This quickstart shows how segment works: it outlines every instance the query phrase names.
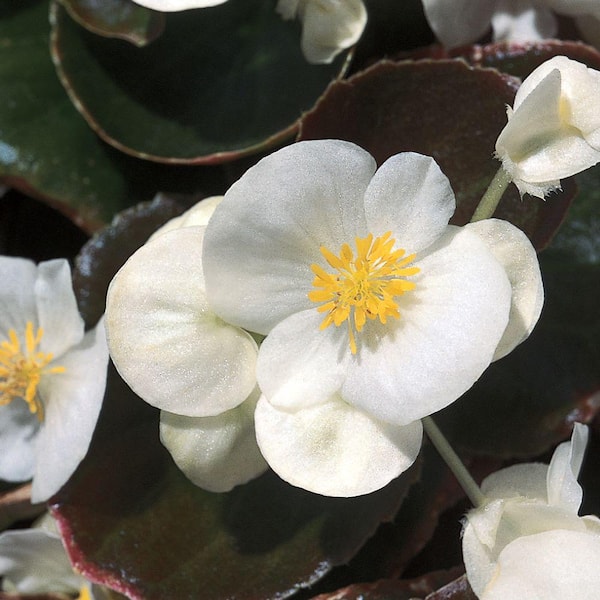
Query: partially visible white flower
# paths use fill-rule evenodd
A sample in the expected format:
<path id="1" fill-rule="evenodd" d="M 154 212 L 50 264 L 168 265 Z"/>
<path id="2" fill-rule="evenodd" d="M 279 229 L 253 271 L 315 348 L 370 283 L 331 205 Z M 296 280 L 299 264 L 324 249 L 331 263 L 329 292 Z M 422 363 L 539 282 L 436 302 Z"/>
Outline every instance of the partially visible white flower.
<path id="1" fill-rule="evenodd" d="M 217 205 L 222 201 L 223 196 L 211 196 L 203 199 L 179 216 L 172 219 L 159 228 L 149 237 L 148 242 L 163 234 L 182 227 L 201 226 L 206 226 Z"/>
<path id="2" fill-rule="evenodd" d="M 190 9 L 211 7 L 225 3 L 228 0 L 132 0 L 136 3 L 147 8 L 163 12 L 176 12 Z"/>
<path id="3" fill-rule="evenodd" d="M 100 586 L 93 585 L 82 576 L 75 572 L 69 560 L 53 519 L 47 514 L 31 528 L 0 533 L 0 574 L 3 590 L 10 593 L 29 594 L 78 594 L 77 600 L 102 600 L 108 597 Z"/>
<path id="4" fill-rule="evenodd" d="M 494 41 L 533 41 L 555 37 L 557 33 L 557 23 L 555 13 L 576 18 L 578 24 L 584 25 L 584 33 L 595 34 L 594 38 L 600 36 L 600 7 L 597 0 L 423 0 L 425 15 L 433 31 L 445 47 L 452 48 L 475 42 L 485 34 L 491 26 Z"/>
<path id="5" fill-rule="evenodd" d="M 496 141 L 496 154 L 522 194 L 527 193 L 542 198 L 551 191 L 560 187 L 560 179 L 576 174 L 600 162 L 600 72 L 563 56 L 558 56 L 547 61 L 534 70 L 523 82 L 516 95 L 513 108 L 507 108 L 508 122 Z"/>
<path id="6" fill-rule="evenodd" d="M 287 482 L 324 495 L 353 496 L 378 490 L 410 466 L 420 450 L 421 418 L 447 406 L 473 385 L 491 361 L 507 353 L 527 336 L 539 316 L 543 295 L 536 254 L 525 235 L 507 222 L 494 220 L 461 228 L 447 225 L 456 205 L 450 184 L 432 158 L 408 152 L 394 156 L 377 169 L 373 158 L 358 146 L 338 139 L 295 143 L 260 161 L 229 189 L 207 226 L 203 256 L 207 295 L 213 310 L 230 323 L 267 335 L 258 354 L 257 379 L 264 396 L 258 402 L 255 419 L 259 445 L 270 466 Z"/>
<path id="7" fill-rule="evenodd" d="M 207 203 L 203 201 L 156 232 L 144 246 L 131 256 L 112 281 L 107 295 L 106 326 L 110 353 L 117 369 L 130 387 L 148 403 L 161 409 L 161 440 L 185 475 L 197 485 L 212 491 L 226 491 L 259 475 L 267 468 L 254 439 L 253 409 L 256 402 L 256 374 L 257 343 L 248 332 L 227 323 L 214 314 L 206 298 L 202 261 L 202 251 L 205 226 L 220 198 L 210 198 Z"/>
<path id="8" fill-rule="evenodd" d="M 556 449 L 549 466 L 533 463 L 516 465 L 493 474 L 483 481 L 482 490 L 487 499 L 484 505 L 468 513 L 463 535 L 463 553 L 468 579 L 476 595 L 482 600 L 596 600 L 600 586 L 600 520 L 594 516 L 577 516 L 583 494 L 577 478 L 582 462 L 588 435 L 587 427 L 576 423 L 571 441 L 562 444 Z"/>
<path id="9" fill-rule="evenodd" d="M 0 479 L 22 482 L 33 477 L 32 498 L 33 503 L 46 500 L 60 489 L 67 481 L 87 452 L 100 410 L 105 390 L 108 354 L 102 322 L 86 334 L 72 288 L 70 268 L 66 260 L 54 260 L 41 263 L 37 266 L 29 260 L 1 256 L 0 261 L 1 287 L 0 298 Z"/>
<path id="10" fill-rule="evenodd" d="M 360 39 L 367 22 L 367 13 L 362 0 L 278 0 L 277 11 L 285 20 L 299 17 L 302 22 L 302 37 L 301 44 L 303 52 L 308 62 L 313 63 L 330 63 L 342 51 L 355 44 Z"/>
<path id="11" fill-rule="evenodd" d="M 254 413 L 259 394 L 257 387 L 249 397 L 239 406 L 211 417 L 189 417 L 161 411 L 160 438 L 171 454 L 176 464 L 194 484 L 209 491 L 218 492 L 227 491 L 260 475 L 267 469 L 267 465 L 258 447 L 255 434 Z"/>

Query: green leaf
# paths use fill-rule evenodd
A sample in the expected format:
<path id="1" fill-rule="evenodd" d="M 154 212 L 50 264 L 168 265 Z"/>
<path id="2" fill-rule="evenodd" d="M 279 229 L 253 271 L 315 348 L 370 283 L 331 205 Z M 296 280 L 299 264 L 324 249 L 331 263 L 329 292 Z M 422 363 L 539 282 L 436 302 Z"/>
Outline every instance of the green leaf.
<path id="1" fill-rule="evenodd" d="M 207 193 L 220 193 L 226 188 L 221 173 L 206 169 L 193 169 L 153 164 L 126 156 L 100 141 L 73 106 L 59 82 L 49 54 L 48 2 L 41 0 L 21 0 L 0 4 L 0 107 L 0 179 L 32 196 L 45 201 L 89 232 L 110 221 L 116 212 L 139 201 L 151 199 L 158 190 L 174 192 L 194 192 L 204 188 Z"/>
<path id="2" fill-rule="evenodd" d="M 130 0 L 104 0 L 100 3 L 96 0 L 60 0 L 74 20 L 90 31 L 98 35 L 123 39 L 137 46 L 144 46 L 158 37 L 164 29 L 165 18 L 164 14 L 141 7 Z"/>
<path id="3" fill-rule="evenodd" d="M 417 465 L 377 493 L 353 499 L 326 498 L 290 486 L 269 472 L 256 480 L 224 494 L 209 493 L 191 484 L 175 465 L 158 438 L 158 411 L 136 397 L 111 367 L 102 413 L 88 454 L 68 484 L 52 500 L 52 509 L 59 520 L 68 551 L 77 569 L 91 579 L 129 595 L 147 600 L 170 598 L 197 598 L 200 591 L 205 600 L 282 598 L 321 579 L 335 565 L 346 563 L 382 522 L 391 520 L 418 473 Z M 159 200 L 123 214 L 85 246 L 76 264 L 74 280 L 85 318 L 91 322 L 102 308 L 109 280 L 128 256 L 162 221 L 179 209 L 171 203 Z"/>
<path id="4" fill-rule="evenodd" d="M 340 56 L 332 65 L 309 65 L 301 54 L 299 23 L 281 20 L 275 12 L 273 3 L 260 0 L 232 0 L 215 7 L 169 14 L 165 30 L 159 39 L 142 49 L 91 34 L 77 25 L 57 6 L 53 13 L 53 56 L 65 87 L 91 126 L 109 143 L 129 154 L 158 161 L 196 164 L 221 162 L 262 149 L 290 136 L 295 130 L 300 114 L 311 107 L 330 81 L 340 73 L 344 60 Z"/>
<path id="5" fill-rule="evenodd" d="M 493 158 L 495 140 L 506 122 L 505 104 L 512 103 L 518 84 L 517 80 L 490 69 L 471 68 L 460 60 L 416 61 L 396 63 L 383 61 L 345 81 L 333 83 L 313 110 L 302 119 L 299 139 L 337 138 L 352 141 L 368 150 L 380 164 L 393 154 L 404 151 L 413 151 L 434 157 L 452 184 L 457 200 L 457 209 L 452 222 L 459 225 L 468 222 L 481 197 L 501 164 Z M 536 247 L 544 247 L 560 224 L 573 194 L 573 188 L 567 180 L 564 184 L 565 191 L 545 202 L 538 199 L 532 199 L 522 202 L 515 187 L 511 186 L 504 196 L 496 216 L 510 221 L 526 232 Z"/>

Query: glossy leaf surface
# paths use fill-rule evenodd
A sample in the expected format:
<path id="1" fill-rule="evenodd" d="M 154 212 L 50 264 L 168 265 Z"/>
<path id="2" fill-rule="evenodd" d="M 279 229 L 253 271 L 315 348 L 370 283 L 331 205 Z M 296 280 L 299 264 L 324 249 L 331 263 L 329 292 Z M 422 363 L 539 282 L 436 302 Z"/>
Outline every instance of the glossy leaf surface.
<path id="1" fill-rule="evenodd" d="M 130 0 L 104 0 L 100 3 L 96 0 L 60 0 L 72 17 L 88 30 L 99 35 L 123 39 L 137 46 L 144 46 L 159 36 L 164 28 L 165 19 L 164 14 L 144 8 Z"/>
<path id="2" fill-rule="evenodd" d="M 59 7 L 54 13 L 53 56 L 66 89 L 90 125 L 110 144 L 129 154 L 158 161 L 184 163 L 216 163 L 257 151 L 293 134 L 300 113 L 310 108 L 331 80 L 341 72 L 343 57 L 328 65 L 309 65 L 300 51 L 298 22 L 283 21 L 275 12 L 273 4 L 257 0 L 231 0 L 215 7 L 169 14 L 163 36 L 143 49 L 94 35 L 80 27 Z"/>

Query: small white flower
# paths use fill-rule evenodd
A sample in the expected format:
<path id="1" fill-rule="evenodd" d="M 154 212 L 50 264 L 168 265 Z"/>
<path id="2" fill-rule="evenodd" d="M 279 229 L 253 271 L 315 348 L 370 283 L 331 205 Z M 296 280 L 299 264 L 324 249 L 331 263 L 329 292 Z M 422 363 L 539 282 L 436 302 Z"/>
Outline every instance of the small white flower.
<path id="1" fill-rule="evenodd" d="M 11 481 L 23 481 L 33 477 L 32 498 L 33 503 L 46 500 L 60 489 L 86 454 L 100 410 L 105 390 L 108 355 L 102 323 L 84 336 L 84 323 L 78 311 L 72 287 L 69 265 L 66 260 L 54 260 L 41 263 L 37 266 L 29 260 L 1 256 L 0 261 L 2 284 L 0 291 L 0 406 L 0 478 Z"/>
<path id="2" fill-rule="evenodd" d="M 522 194 L 527 193 L 542 198 L 551 191 L 560 187 L 560 179 L 576 174 L 600 162 L 600 73 L 578 62 L 559 55 L 543 63 L 526 78 L 516 94 L 513 108 L 508 108 L 508 122 L 496 141 L 496 154 Z"/>
<path id="3" fill-rule="evenodd" d="M 533 41 L 555 37 L 557 33 L 557 23 L 555 13 L 575 18 L 585 34 L 591 36 L 591 41 L 600 37 L 600 9 L 597 0 L 423 0 L 425 15 L 433 31 L 445 47 L 452 48 L 475 42 L 483 36 L 491 26 L 494 41 Z"/>
<path id="4" fill-rule="evenodd" d="M 211 7 L 225 3 L 228 0 L 132 0 L 136 3 L 147 8 L 163 12 L 176 12 L 190 9 Z"/>
<path id="5" fill-rule="evenodd" d="M 495 473 L 484 480 L 482 490 L 488 500 L 484 505 L 468 513 L 463 536 L 463 552 L 469 583 L 480 600 L 596 600 L 600 586 L 600 520 L 594 516 L 578 517 L 583 493 L 577 479 L 587 442 L 588 428 L 576 422 L 571 442 L 565 442 L 556 449 L 549 466 L 533 463 L 516 465 Z"/>
<path id="6" fill-rule="evenodd" d="M 108 597 L 100 587 L 93 585 L 83 577 L 74 571 L 67 555 L 54 521 L 49 515 L 45 515 L 30 529 L 6 531 L 0 534 L 0 577 L 2 577 L 2 589 L 10 593 L 29 594 L 79 594 L 76 600 L 101 600 Z"/>
<path id="7" fill-rule="evenodd" d="M 367 13 L 362 0 L 279 0 L 276 11 L 285 19 L 300 18 L 303 27 L 301 44 L 303 52 L 308 62 L 313 63 L 331 63 L 338 54 L 356 43 L 362 34 L 367 22 Z"/>
<path id="8" fill-rule="evenodd" d="M 339 53 L 355 44 L 361 36 L 367 21 L 367 13 L 362 0 L 278 0 L 276 11 L 283 19 L 288 20 L 298 17 L 302 23 L 302 32 L 301 47 L 307 61 L 314 64 L 331 63 Z M 209 7 L 223 4 L 227 0 L 134 0 L 138 5 L 164 12 L 170 12 Z"/>
<path id="9" fill-rule="evenodd" d="M 420 451 L 421 418 L 447 406 L 472 386 L 492 360 L 505 354 L 527 336 L 539 316 L 543 295 L 535 251 L 523 234 L 507 222 L 491 220 L 461 228 L 448 225 L 456 204 L 449 182 L 431 158 L 411 153 L 393 156 L 377 170 L 371 155 L 353 144 L 335 139 L 296 143 L 262 160 L 229 189 L 207 226 L 203 256 L 207 295 L 212 308 L 228 322 L 268 336 L 258 352 L 257 379 L 264 396 L 259 400 L 255 419 L 259 445 L 270 466 L 285 480 L 320 494 L 346 496 L 368 493 L 379 488 L 408 468 Z"/>
<path id="10" fill-rule="evenodd" d="M 106 326 L 110 353 L 117 369 L 130 387 L 148 403 L 161 409 L 160 436 L 175 462 L 193 483 L 211 491 L 226 491 L 259 475 L 267 468 L 254 439 L 253 409 L 257 398 L 255 369 L 257 352 L 257 343 L 248 332 L 227 323 L 214 314 L 206 298 L 202 261 L 202 250 L 205 225 L 221 198 L 212 198 L 200 203 L 156 232 L 144 246 L 131 256 L 112 281 L 107 295 Z"/>

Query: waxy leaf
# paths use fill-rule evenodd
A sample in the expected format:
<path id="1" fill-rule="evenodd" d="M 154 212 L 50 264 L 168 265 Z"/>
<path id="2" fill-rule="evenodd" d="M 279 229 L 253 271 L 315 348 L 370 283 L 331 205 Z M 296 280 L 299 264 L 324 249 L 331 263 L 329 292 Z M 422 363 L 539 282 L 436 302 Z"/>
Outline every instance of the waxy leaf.
<path id="1" fill-rule="evenodd" d="M 28 195 L 44 201 L 60 211 L 89 233 L 111 220 L 117 212 L 140 201 L 151 199 L 157 191 L 192 193 L 202 189 L 208 193 L 223 193 L 225 186 L 221 172 L 214 169 L 194 169 L 152 164 L 120 153 L 100 140 L 73 106 L 58 79 L 48 50 L 49 40 L 48 3 L 44 0 L 20 0 L 0 3 L 0 81 L 0 179 Z"/>
<path id="2" fill-rule="evenodd" d="M 165 19 L 164 14 L 144 8 L 130 0 L 103 0 L 99 2 L 95 0 L 60 0 L 74 20 L 90 31 L 98 35 L 123 39 L 137 46 L 144 46 L 159 36 L 164 29 Z"/>
<path id="3" fill-rule="evenodd" d="M 270 472 L 223 495 L 207 492 L 191 484 L 174 464 L 166 449 L 158 442 L 158 412 L 134 395 L 111 367 L 105 401 L 90 451 L 68 484 L 51 501 L 72 561 L 85 576 L 136 599 L 201 598 L 208 600 L 283 598 L 319 580 L 336 565 L 347 563 L 382 521 L 391 520 L 418 474 L 417 465 L 378 493 L 352 499 L 326 498 L 290 486 Z M 76 264 L 74 280 L 85 317 L 91 321 L 102 305 L 109 279 L 133 250 L 177 207 L 161 200 L 128 212 L 87 244 Z"/>
<path id="4" fill-rule="evenodd" d="M 413 580 L 383 579 L 370 583 L 354 584 L 331 593 L 315 596 L 312 600 L 449 600 L 477 600 L 469 589 L 466 580 L 461 574 L 465 569 L 458 568 L 450 570 L 434 572 Z M 457 580 L 457 575 L 461 575 Z"/>
<path id="5" fill-rule="evenodd" d="M 276 14 L 273 3 L 260 0 L 232 0 L 216 7 L 168 14 L 164 34 L 143 49 L 94 35 L 79 26 L 60 8 L 55 8 L 52 52 L 63 84 L 85 118 L 101 137 L 120 150 L 139 157 L 171 163 L 216 163 L 256 152 L 289 136 L 295 131 L 300 114 L 311 107 L 330 81 L 339 75 L 345 60 L 341 55 L 332 65 L 309 65 L 300 51 L 300 29 L 298 21 L 284 21 Z"/>
<path id="6" fill-rule="evenodd" d="M 459 225 L 467 223 L 500 164 L 493 156 L 496 138 L 506 122 L 506 104 L 511 104 L 519 84 L 517 80 L 491 69 L 471 68 L 459 60 L 424 61 L 395 63 L 388 61 L 381 62 L 347 80 L 332 84 L 314 109 L 302 119 L 299 139 L 337 138 L 354 142 L 368 150 L 380 164 L 393 154 L 404 151 L 414 151 L 433 157 L 450 180 L 457 199 L 457 209 L 452 222 Z M 565 192 L 552 196 L 547 202 L 530 198 L 523 204 L 515 187 L 511 186 L 505 194 L 496 216 L 510 221 L 526 232 L 537 248 L 545 247 L 560 224 L 573 194 L 565 181 Z"/>
<path id="7" fill-rule="evenodd" d="M 585 64 L 596 69 L 600 69 L 600 53 L 594 48 L 579 42 L 552 40 L 523 43 L 507 42 L 464 48 L 450 53 L 454 56 L 461 56 L 472 65 L 484 67 L 491 67 L 523 79 L 542 63 L 553 57 L 562 55 Z"/>

